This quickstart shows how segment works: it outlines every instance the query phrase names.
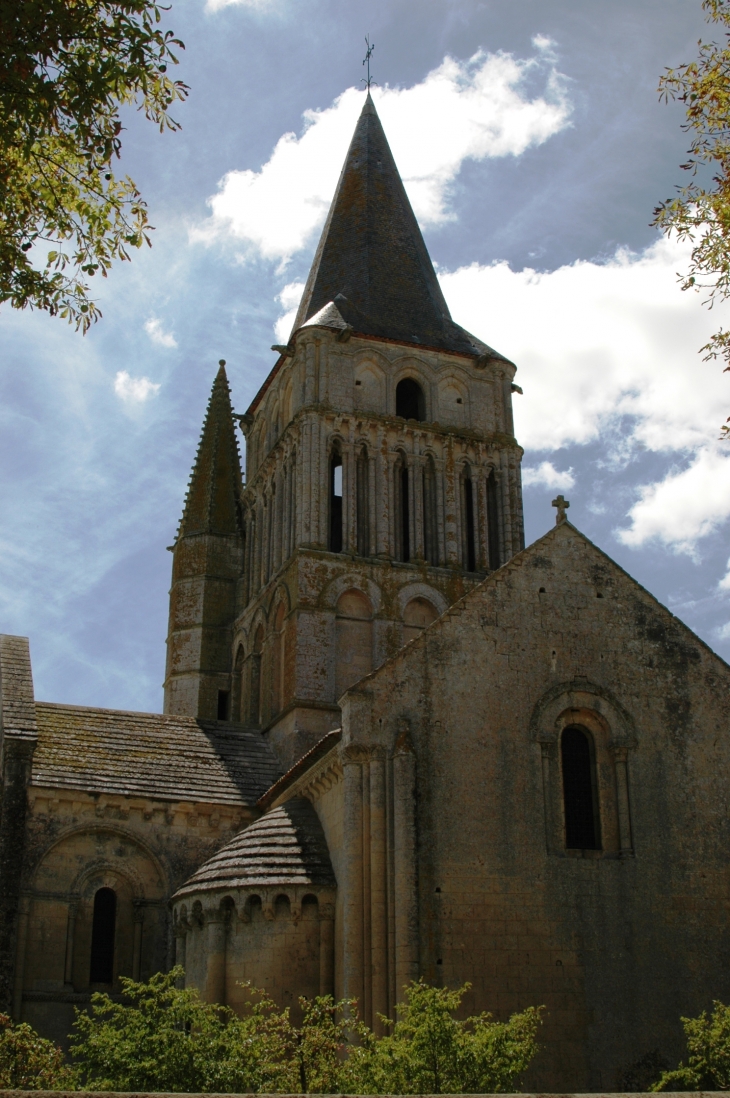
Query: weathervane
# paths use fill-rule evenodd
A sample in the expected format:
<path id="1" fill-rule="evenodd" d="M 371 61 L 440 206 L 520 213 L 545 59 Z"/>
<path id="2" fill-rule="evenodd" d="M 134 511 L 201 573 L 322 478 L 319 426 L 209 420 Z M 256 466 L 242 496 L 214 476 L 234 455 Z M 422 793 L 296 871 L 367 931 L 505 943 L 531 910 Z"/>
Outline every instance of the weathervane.
<path id="1" fill-rule="evenodd" d="M 370 69 L 370 59 L 375 47 L 369 41 L 369 36 L 365 36 L 365 40 L 367 49 L 366 55 L 362 62 L 363 66 L 367 66 L 367 79 L 362 78 L 361 82 L 364 82 L 368 91 L 370 90 L 371 85 L 376 83 L 378 83 L 371 78 Z"/>

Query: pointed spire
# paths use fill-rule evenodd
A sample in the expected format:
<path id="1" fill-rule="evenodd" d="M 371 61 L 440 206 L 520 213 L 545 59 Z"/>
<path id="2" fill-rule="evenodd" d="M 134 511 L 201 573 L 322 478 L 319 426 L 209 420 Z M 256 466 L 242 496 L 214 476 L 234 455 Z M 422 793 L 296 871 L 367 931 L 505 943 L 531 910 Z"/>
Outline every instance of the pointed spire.
<path id="1" fill-rule="evenodd" d="M 206 413 L 199 445 L 187 492 L 178 538 L 193 534 L 238 534 L 240 530 L 238 507 L 242 491 L 241 467 L 225 366 L 223 359 L 214 382 Z"/>
<path id="2" fill-rule="evenodd" d="M 345 325 L 351 326 L 355 332 L 469 354 L 502 357 L 453 322 L 373 102 L 368 91 L 314 259 L 294 325 L 294 331 L 316 318 L 321 325 L 321 312 L 333 302 Z"/>

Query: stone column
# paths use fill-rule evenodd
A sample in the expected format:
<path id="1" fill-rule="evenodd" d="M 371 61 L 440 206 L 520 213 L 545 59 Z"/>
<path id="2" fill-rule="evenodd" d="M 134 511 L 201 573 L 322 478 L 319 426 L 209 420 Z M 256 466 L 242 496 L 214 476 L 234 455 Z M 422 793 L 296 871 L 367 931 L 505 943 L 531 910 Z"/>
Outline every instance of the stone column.
<path id="1" fill-rule="evenodd" d="M 387 945 L 386 814 L 385 759 L 382 752 L 370 756 L 370 883 L 371 915 L 372 1027 L 377 1034 L 382 1034 L 384 1028 L 376 1015 L 388 1013 L 388 956 Z"/>
<path id="2" fill-rule="evenodd" d="M 542 773 L 544 808 L 546 848 L 548 853 L 556 853 L 564 848 L 564 842 L 562 831 L 562 814 L 560 806 L 561 785 L 558 762 L 558 748 L 557 741 L 551 739 L 540 742 L 542 761 Z"/>
<path id="3" fill-rule="evenodd" d="M 334 999 L 335 990 L 334 985 L 334 905 L 330 903 L 319 903 L 320 944 L 319 948 L 320 982 L 319 996 L 331 995 Z"/>
<path id="4" fill-rule="evenodd" d="M 412 556 L 419 561 L 425 560 L 424 513 L 423 473 L 424 469 L 423 459 L 415 454 L 411 460 L 411 469 L 412 491 L 413 539 L 411 543 L 413 549 Z"/>
<path id="5" fill-rule="evenodd" d="M 616 777 L 617 801 L 620 847 L 620 853 L 622 857 L 633 857 L 633 847 L 631 827 L 627 764 L 628 760 L 628 749 L 626 745 L 616 745 L 613 749 Z"/>
<path id="6" fill-rule="evenodd" d="M 77 909 L 77 900 L 71 900 L 68 905 L 65 954 L 64 975 L 64 983 L 69 987 L 73 987 L 73 973 L 74 953 L 75 931 L 75 924 Z"/>
<path id="7" fill-rule="evenodd" d="M 18 910 L 17 925 L 16 957 L 14 979 L 12 1014 L 13 1019 L 16 1023 L 22 1020 L 23 985 L 24 981 L 27 935 L 30 905 L 30 897 L 21 897 Z"/>
<path id="8" fill-rule="evenodd" d="M 418 978 L 418 932 L 419 928 L 417 886 L 416 841 L 416 762 L 410 739 L 409 721 L 399 721 L 399 731 L 393 759 L 393 815 L 395 922 L 395 990 L 397 1001 L 402 997 L 403 989 L 410 981 Z"/>
<path id="9" fill-rule="evenodd" d="M 134 901 L 134 926 L 132 979 L 136 981 L 140 981 L 142 938 L 144 914 L 144 909 L 140 901 Z"/>
<path id="10" fill-rule="evenodd" d="M 364 985 L 363 974 L 363 910 L 362 821 L 362 767 L 359 754 L 346 750 L 341 754 L 344 774 L 344 802 L 343 915 L 343 997 L 355 998 L 362 1010 Z"/>
<path id="11" fill-rule="evenodd" d="M 447 449 L 444 470 L 444 522 L 445 558 L 447 566 L 455 566 L 459 561 L 459 544 L 457 520 L 457 503 L 456 498 L 458 487 L 454 465 L 453 442 L 449 438 L 446 443 Z"/>
<path id="12" fill-rule="evenodd" d="M 185 970 L 186 962 L 187 926 L 182 923 L 178 923 L 174 928 L 175 953 L 174 958 L 174 966 L 180 966 Z M 186 979 L 184 975 L 180 984 L 181 987 L 185 987 Z"/>
<path id="13" fill-rule="evenodd" d="M 378 537 L 377 528 L 379 507 L 375 497 L 378 495 L 377 464 L 376 460 L 369 448 L 368 455 L 367 478 L 368 522 L 369 538 L 368 553 L 371 557 L 376 555 L 378 551 Z"/>
<path id="14" fill-rule="evenodd" d="M 215 909 L 206 913 L 206 972 L 203 997 L 206 1002 L 225 1005 L 226 999 L 226 922 L 223 912 Z"/>
<path id="15" fill-rule="evenodd" d="M 363 954 L 362 966 L 363 972 L 363 997 L 361 1005 L 361 1015 L 368 1025 L 372 1027 L 372 969 L 371 946 L 371 826 L 370 803 L 370 759 L 363 759 L 362 766 L 362 894 L 363 930 L 362 950 Z"/>

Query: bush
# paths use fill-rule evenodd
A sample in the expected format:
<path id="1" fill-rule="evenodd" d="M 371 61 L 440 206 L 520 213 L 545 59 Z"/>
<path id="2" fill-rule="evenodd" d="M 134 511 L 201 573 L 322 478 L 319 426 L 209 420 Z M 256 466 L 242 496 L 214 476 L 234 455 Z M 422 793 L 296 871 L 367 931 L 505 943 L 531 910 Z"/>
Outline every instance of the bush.
<path id="1" fill-rule="evenodd" d="M 92 996 L 90 1013 L 77 1011 L 71 1043 L 73 1060 L 87 1089 L 120 1091 L 221 1092 L 274 1091 L 284 1089 L 288 1069 L 287 1058 L 288 1012 L 279 1013 L 271 999 L 252 989 L 242 1018 L 228 1008 L 202 1002 L 196 989 L 181 989 L 175 986 L 184 974 L 178 966 L 166 974 L 154 975 L 147 984 L 121 978 L 125 1003 L 114 1002 L 107 994 L 97 993 Z"/>
<path id="2" fill-rule="evenodd" d="M 396 1024 L 383 1019 L 393 1032 L 379 1039 L 358 1019 L 355 1000 L 336 1002 L 329 996 L 301 1000 L 302 1024 L 293 1026 L 287 1010 L 280 1012 L 265 993 L 248 988 L 248 1000 L 242 1018 L 228 1008 L 202 1002 L 196 990 L 175 987 L 184 970 L 177 968 L 144 984 L 122 979 L 125 1002 L 119 1003 L 102 993 L 92 996 L 91 1013 L 77 1011 L 71 1050 L 79 1078 L 87 1089 L 124 1091 L 277 1092 L 320 1094 L 348 1093 L 363 1094 L 470 1093 L 514 1090 L 515 1083 L 537 1052 L 536 1034 L 542 1008 L 530 1008 L 501 1024 L 485 1013 L 458 1022 L 453 1018 L 469 985 L 456 990 L 433 988 L 421 981 L 406 988 L 406 1002 L 398 1005 Z"/>
<path id="3" fill-rule="evenodd" d="M 491 1014 L 483 1013 L 459 1021 L 453 1017 L 470 985 L 454 990 L 430 987 L 421 980 L 405 988 L 406 1002 L 397 1005 L 397 1023 L 383 1019 L 392 1029 L 392 1035 L 371 1039 L 352 1051 L 347 1066 L 351 1088 L 357 1093 L 383 1094 L 494 1093 L 514 1090 L 517 1080 L 529 1065 L 538 1049 L 536 1038 L 543 1008 L 531 1008 L 512 1015 L 506 1023 L 495 1022 Z"/>
<path id="4" fill-rule="evenodd" d="M 65 1064 L 62 1050 L 52 1042 L 41 1037 L 26 1023 L 14 1024 L 6 1014 L 0 1014 L 0 1090 L 46 1090 L 75 1089 L 75 1073 Z"/>
<path id="5" fill-rule="evenodd" d="M 730 1008 L 719 1001 L 714 1001 L 712 1014 L 708 1017 L 704 1010 L 697 1018 L 681 1018 L 687 1041 L 688 1061 L 686 1065 L 681 1063 L 676 1070 L 664 1072 L 658 1082 L 651 1087 L 651 1091 L 698 1091 L 703 1090 L 716 1091 L 730 1089 Z"/>

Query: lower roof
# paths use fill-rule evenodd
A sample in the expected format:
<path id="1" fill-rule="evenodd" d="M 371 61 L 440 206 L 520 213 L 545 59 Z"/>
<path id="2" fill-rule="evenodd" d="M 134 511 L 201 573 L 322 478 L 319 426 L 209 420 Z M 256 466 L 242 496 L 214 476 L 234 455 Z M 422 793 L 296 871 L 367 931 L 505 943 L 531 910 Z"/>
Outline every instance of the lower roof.
<path id="1" fill-rule="evenodd" d="M 281 776 L 281 769 L 267 741 L 257 732 L 251 732 L 239 725 L 180 716 L 123 711 L 37 702 L 38 741 L 32 763 L 32 785 L 85 792 L 149 797 L 161 800 L 254 806 L 258 798 Z"/>

